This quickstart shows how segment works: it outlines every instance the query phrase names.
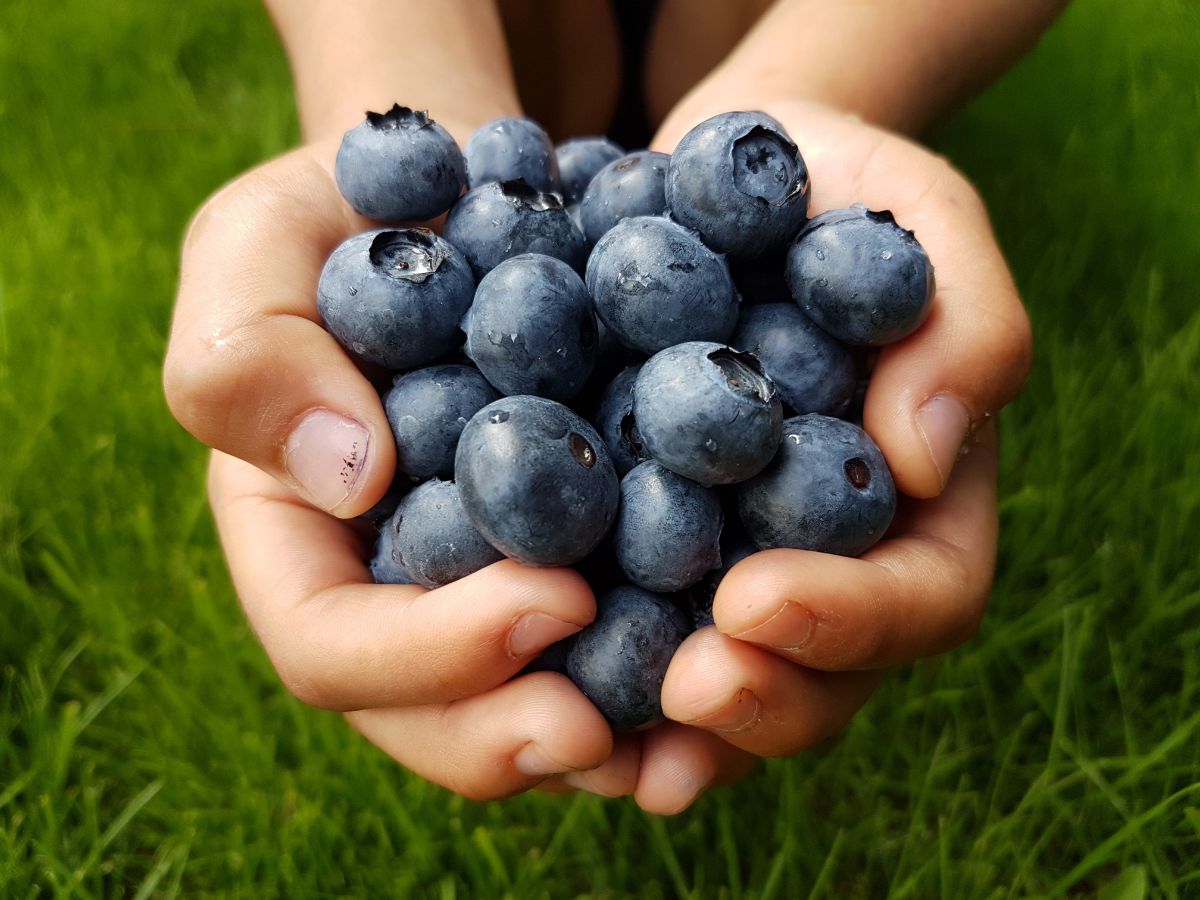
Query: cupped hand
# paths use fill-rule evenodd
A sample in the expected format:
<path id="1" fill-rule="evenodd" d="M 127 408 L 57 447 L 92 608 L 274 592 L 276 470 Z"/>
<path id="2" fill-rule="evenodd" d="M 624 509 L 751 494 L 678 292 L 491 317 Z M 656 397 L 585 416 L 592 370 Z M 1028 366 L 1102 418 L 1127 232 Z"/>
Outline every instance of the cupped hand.
<path id="1" fill-rule="evenodd" d="M 667 118 L 653 146 L 669 152 L 686 131 L 709 116 L 735 109 L 761 109 L 781 121 L 808 163 L 812 187 L 810 215 L 859 202 L 875 210 L 890 209 L 900 225 L 915 232 L 934 264 L 937 286 L 931 316 L 915 334 L 881 352 L 867 393 L 863 425 L 884 451 L 903 497 L 897 517 L 884 540 L 858 559 L 794 550 L 775 550 L 754 555 L 730 570 L 714 599 L 715 626 L 696 632 L 679 649 L 666 676 L 662 698 L 665 714 L 680 725 L 663 740 L 662 755 L 688 755 L 693 766 L 712 782 L 734 778 L 755 757 L 793 755 L 838 731 L 880 684 L 883 668 L 952 649 L 970 636 L 980 622 L 990 591 L 997 541 L 996 463 L 993 415 L 1016 395 L 1028 372 L 1032 343 L 1029 323 L 979 197 L 969 183 L 943 159 L 906 139 L 814 103 L 756 94 L 753 89 L 716 83 L 700 87 Z M 681 743 L 697 731 L 720 738 L 745 756 L 698 754 Z M 649 802 L 653 785 L 642 772 L 638 799 Z"/>
<path id="2" fill-rule="evenodd" d="M 286 686 L 305 703 L 342 712 L 369 739 L 417 774 L 471 798 L 494 798 L 522 791 L 557 775 L 551 787 L 580 786 L 603 794 L 629 793 L 636 782 L 639 742 L 614 739 L 600 714 L 565 678 L 547 672 L 511 679 L 549 644 L 580 629 L 594 618 L 594 597 L 583 579 L 570 569 L 539 570 L 504 561 L 435 592 L 412 586 L 374 585 L 363 561 L 368 547 L 361 529 L 349 520 L 380 499 L 394 476 L 394 443 L 376 389 L 319 323 L 315 287 L 327 254 L 350 235 L 378 226 L 355 215 L 338 194 L 332 172 L 336 142 L 300 148 L 243 176 L 216 194 L 197 215 L 185 243 L 180 286 L 164 378 L 168 402 L 181 424 L 214 450 L 209 471 L 210 498 L 235 587 L 252 625 Z"/>

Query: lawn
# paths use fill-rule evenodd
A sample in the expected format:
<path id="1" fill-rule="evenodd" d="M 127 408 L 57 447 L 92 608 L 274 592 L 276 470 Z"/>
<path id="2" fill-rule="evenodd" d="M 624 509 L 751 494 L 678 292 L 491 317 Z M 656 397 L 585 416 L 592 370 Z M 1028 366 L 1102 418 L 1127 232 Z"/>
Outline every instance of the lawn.
<path id="1" fill-rule="evenodd" d="M 0 897 L 114 896 L 757 897 L 1200 897 L 1200 67 L 1200 11 L 1186 0 L 1079 0 L 1031 56 L 930 138 L 980 185 L 1036 326 L 1037 360 L 1027 391 L 1003 417 L 1002 554 L 992 608 L 979 636 L 952 654 L 898 671 L 838 740 L 793 760 L 771 763 L 737 787 L 712 794 L 675 820 L 648 818 L 630 801 L 527 796 L 491 805 L 472 804 L 406 775 L 332 715 L 305 708 L 282 690 L 243 619 L 225 573 L 202 491 L 203 450 L 170 419 L 158 386 L 182 230 L 190 213 L 219 183 L 296 139 L 286 65 L 258 4 L 218 0 L 181 3 L 6 0 L 0 30 L 0 721 Z"/>

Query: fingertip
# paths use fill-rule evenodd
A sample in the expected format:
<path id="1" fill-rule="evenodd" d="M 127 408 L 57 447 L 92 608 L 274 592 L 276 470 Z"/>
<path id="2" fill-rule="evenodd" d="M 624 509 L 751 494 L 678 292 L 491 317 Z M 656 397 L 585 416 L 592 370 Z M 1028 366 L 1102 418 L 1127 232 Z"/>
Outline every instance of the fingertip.
<path id="1" fill-rule="evenodd" d="M 643 736 L 640 772 L 634 796 L 640 808 L 653 815 L 672 816 L 685 812 L 707 789 L 736 780 L 754 765 L 754 757 L 705 731 L 673 723 L 664 723 Z"/>
<path id="2" fill-rule="evenodd" d="M 592 622 L 596 611 L 594 595 L 586 580 L 578 571 L 568 567 L 543 568 L 527 566 L 507 558 L 455 583 L 460 589 L 474 593 L 483 588 L 491 603 L 504 602 L 523 612 L 543 612 L 583 628 Z"/>
<path id="3" fill-rule="evenodd" d="M 714 598 L 712 610 L 716 627 L 722 634 L 740 638 L 745 631 L 759 624 L 785 602 L 796 598 L 797 584 L 806 580 L 800 573 L 814 571 L 809 567 L 829 561 L 831 556 L 810 551 L 788 549 L 772 549 L 754 553 L 733 567 L 719 585 Z"/>
<path id="4" fill-rule="evenodd" d="M 682 723 L 690 722 L 695 717 L 697 709 L 710 703 L 712 694 L 722 695 L 728 692 L 728 676 L 724 664 L 724 642 L 729 640 L 714 627 L 709 626 L 692 633 L 676 650 L 671 660 L 661 688 L 661 702 L 664 715 L 667 719 Z"/>
<path id="5" fill-rule="evenodd" d="M 638 734 L 614 734 L 611 754 L 603 763 L 593 769 L 568 773 L 563 776 L 564 783 L 573 788 L 609 798 L 614 798 L 633 794 L 637 786 L 641 755 L 641 740 Z"/>
<path id="6" fill-rule="evenodd" d="M 606 721 L 592 703 L 565 677 L 556 673 L 541 672 L 524 675 L 513 684 L 519 685 L 519 693 L 524 699 L 525 736 L 531 744 L 535 744 L 541 753 L 560 767 L 556 771 L 560 773 L 591 770 L 606 764 L 614 751 L 614 736 Z"/>

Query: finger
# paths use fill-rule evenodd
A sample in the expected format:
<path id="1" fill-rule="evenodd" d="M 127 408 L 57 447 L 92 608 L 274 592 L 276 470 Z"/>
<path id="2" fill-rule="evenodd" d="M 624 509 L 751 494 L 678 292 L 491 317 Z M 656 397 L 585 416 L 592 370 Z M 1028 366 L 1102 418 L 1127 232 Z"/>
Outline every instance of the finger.
<path id="1" fill-rule="evenodd" d="M 972 432 L 1014 398 L 1027 377 L 1032 359 L 1032 334 L 1028 318 L 994 236 L 984 207 L 972 186 L 945 161 L 904 140 L 889 135 L 867 157 L 855 183 L 856 196 L 842 198 L 842 203 L 863 202 L 874 209 L 891 209 L 900 225 L 915 232 L 934 265 L 936 289 L 929 319 L 908 338 L 884 348 L 873 371 L 864 409 L 864 426 L 882 448 L 902 492 L 921 499 L 935 496 L 945 488 L 962 449 Z"/>
<path id="2" fill-rule="evenodd" d="M 613 798 L 632 794 L 637 786 L 641 752 L 641 734 L 618 733 L 614 734 L 611 756 L 595 768 L 570 772 L 550 778 L 538 785 L 538 790 L 555 793 L 579 790 L 605 797 Z"/>
<path id="3" fill-rule="evenodd" d="M 543 672 L 521 677 L 488 692 L 448 704 L 399 709 L 371 709 L 347 713 L 347 720 L 374 744 L 415 774 L 471 799 L 483 801 L 506 797 L 533 787 L 557 774 L 601 767 L 612 751 L 612 735 L 602 716 L 582 694 L 562 676 Z"/>
<path id="4" fill-rule="evenodd" d="M 330 709 L 426 704 L 472 695 L 498 685 L 516 673 L 549 644 L 579 630 L 594 618 L 594 599 L 584 579 L 571 569 L 532 569 L 505 560 L 433 592 L 413 585 L 373 585 L 363 561 L 363 545 L 348 525 L 290 497 L 286 488 L 248 463 L 215 453 L 209 482 L 214 511 L 233 580 L 248 617 L 285 684 L 307 704 Z"/>
<path id="5" fill-rule="evenodd" d="M 893 534 L 858 559 L 798 550 L 773 550 L 753 555 L 735 566 L 718 586 L 713 605 L 714 620 L 721 632 L 771 649 L 804 666 L 827 670 L 846 670 L 883 667 L 950 650 L 973 634 L 982 618 L 991 588 L 997 541 L 995 428 L 985 427 L 956 471 L 948 489 L 937 499 L 911 502 L 892 527 Z"/>
<path id="6" fill-rule="evenodd" d="M 712 733 L 667 721 L 642 735 L 641 765 L 635 796 L 637 804 L 647 812 L 658 815 L 675 815 L 685 810 L 707 790 L 736 782 L 746 775 L 758 761 L 756 757 L 728 743 Z"/>
<path id="7" fill-rule="evenodd" d="M 710 627 L 694 633 L 678 648 L 664 681 L 662 696 L 664 713 L 671 719 L 713 733 L 736 747 L 759 756 L 786 756 L 808 749 L 840 730 L 864 704 L 883 677 L 881 672 L 827 673 L 801 667 L 763 649 L 729 637 Z"/>
<path id="8" fill-rule="evenodd" d="M 246 460 L 283 481 L 314 505 L 345 518 L 365 511 L 386 492 L 394 470 L 394 442 L 376 391 L 319 321 L 315 292 L 323 263 L 340 241 L 370 226 L 342 201 L 329 169 L 332 147 L 300 149 L 245 175 L 215 195 L 198 214 L 185 241 L 178 297 L 164 372 L 164 390 L 173 414 L 187 430 L 211 447 Z"/>

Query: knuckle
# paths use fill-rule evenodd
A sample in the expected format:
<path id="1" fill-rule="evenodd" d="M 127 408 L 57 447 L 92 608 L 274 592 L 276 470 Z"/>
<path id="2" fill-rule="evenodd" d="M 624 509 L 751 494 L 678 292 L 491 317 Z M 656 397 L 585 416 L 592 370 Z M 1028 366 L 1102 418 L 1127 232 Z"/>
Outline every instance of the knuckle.
<path id="1" fill-rule="evenodd" d="M 943 200 L 972 213 L 986 217 L 986 209 L 982 197 L 970 179 L 945 156 L 940 154 L 933 154 L 931 161 L 932 170 L 939 189 L 938 192 Z"/>
<path id="2" fill-rule="evenodd" d="M 240 394 L 247 374 L 244 370 L 244 354 L 237 351 L 242 339 L 227 336 L 208 339 L 180 336 L 172 342 L 164 362 L 163 379 L 164 395 L 171 412 L 184 428 L 203 440 L 215 423 L 226 419 Z"/>
<path id="3" fill-rule="evenodd" d="M 990 586 L 981 591 L 966 594 L 964 602 L 957 611 L 947 630 L 941 652 L 949 651 L 969 641 L 978 633 L 985 615 L 990 595 Z"/>
<path id="4" fill-rule="evenodd" d="M 1012 314 L 1006 315 L 990 337 L 990 354 L 994 362 L 994 371 L 1001 374 L 1000 378 L 992 380 L 992 385 L 1000 389 L 1000 402 L 1004 403 L 1016 395 L 1027 379 L 1033 363 L 1033 346 L 1032 333 L 1028 318 L 1023 308 L 1017 303 Z M 993 408 L 985 412 L 996 412 Z"/>
<path id="5" fill-rule="evenodd" d="M 513 787 L 509 785 L 497 785 L 478 778 L 470 777 L 462 778 L 448 779 L 444 786 L 450 791 L 471 801 L 479 803 L 491 802 L 508 798 L 524 791 L 524 787 Z"/>
<path id="6" fill-rule="evenodd" d="M 1015 299 L 1013 316 L 1011 322 L 1006 356 L 1009 362 L 1010 370 L 1017 382 L 1017 387 L 1024 383 L 1032 367 L 1034 340 L 1032 326 L 1027 312 L 1019 299 Z"/>
<path id="7" fill-rule="evenodd" d="M 331 711 L 345 711 L 344 705 L 338 702 L 337 695 L 327 680 L 310 668 L 293 662 L 285 658 L 273 658 L 272 662 L 283 685 L 291 694 L 303 704 L 317 709 Z"/>

